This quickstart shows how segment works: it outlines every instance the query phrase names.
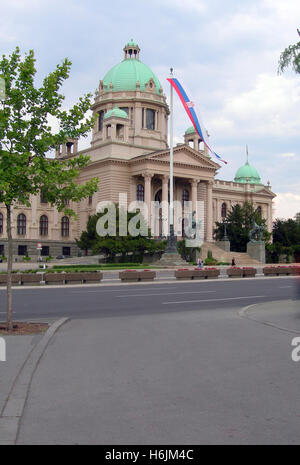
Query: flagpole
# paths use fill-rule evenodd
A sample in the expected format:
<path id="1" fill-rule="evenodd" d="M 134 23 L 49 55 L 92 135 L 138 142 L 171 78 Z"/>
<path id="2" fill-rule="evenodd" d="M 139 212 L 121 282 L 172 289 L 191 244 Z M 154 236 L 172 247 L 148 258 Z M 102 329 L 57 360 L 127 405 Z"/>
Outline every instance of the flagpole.
<path id="1" fill-rule="evenodd" d="M 173 170 L 173 88 L 171 84 L 170 85 L 170 203 L 169 207 L 170 227 L 170 236 L 174 236 L 174 213 L 173 202 L 174 194 L 173 189 L 174 185 Z M 173 75 L 173 68 L 171 68 L 170 71 L 170 76 L 172 79 Z"/>
<path id="2" fill-rule="evenodd" d="M 169 204 L 169 232 L 167 240 L 167 244 L 166 248 L 165 255 L 172 254 L 173 257 L 175 253 L 178 254 L 177 247 L 177 238 L 174 233 L 174 185 L 173 162 L 173 88 L 171 82 L 170 85 L 170 144 L 170 167 L 169 171 L 170 181 L 170 187 L 169 191 L 170 195 Z M 170 77 L 173 78 L 173 67 L 170 70 Z"/>

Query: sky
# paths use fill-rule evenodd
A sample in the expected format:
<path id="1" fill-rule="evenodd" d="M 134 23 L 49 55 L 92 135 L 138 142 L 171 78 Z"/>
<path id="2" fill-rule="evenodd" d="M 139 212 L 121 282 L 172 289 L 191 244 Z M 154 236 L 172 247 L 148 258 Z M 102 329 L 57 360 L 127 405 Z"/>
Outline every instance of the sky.
<path id="1" fill-rule="evenodd" d="M 123 59 L 123 46 L 132 38 L 141 48 L 141 60 L 149 66 L 158 77 L 167 96 L 169 92 L 167 79 L 171 67 L 201 114 L 202 119 L 210 134 L 211 146 L 229 163 L 220 169 L 217 179 L 233 180 L 237 169 L 246 161 L 246 144 L 249 148 L 249 161 L 258 171 L 265 185 L 269 180 L 273 191 L 277 196 L 274 202 L 274 218 L 292 218 L 300 209 L 300 76 L 288 70 L 282 75 L 277 74 L 279 55 L 286 47 L 299 41 L 297 30 L 300 26 L 300 0 L 288 0 L 220 0 L 138 0 L 110 2 L 99 0 L 0 0 L 0 54 L 10 54 L 18 45 L 23 53 L 33 48 L 37 59 L 37 82 L 41 79 L 67 56 L 72 62 L 71 76 L 63 87 L 66 106 L 73 104 L 85 93 L 94 91 L 108 70 Z M 184 131 L 191 125 L 180 102 L 175 97 L 174 108 L 174 124 L 175 142 L 183 142 Z M 85 140 L 80 143 L 81 148 L 87 147 L 89 140 Z"/>

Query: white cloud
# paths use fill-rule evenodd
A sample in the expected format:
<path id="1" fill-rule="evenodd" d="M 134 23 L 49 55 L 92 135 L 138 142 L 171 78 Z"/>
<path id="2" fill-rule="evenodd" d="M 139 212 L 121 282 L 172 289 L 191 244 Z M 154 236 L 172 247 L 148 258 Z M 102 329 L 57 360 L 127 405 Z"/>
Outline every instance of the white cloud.
<path id="1" fill-rule="evenodd" d="M 297 156 L 296 154 L 292 152 L 290 152 L 286 153 L 278 154 L 278 157 L 283 158 L 296 158 Z"/>
<path id="2" fill-rule="evenodd" d="M 200 0 L 184 0 L 186 1 L 178 0 L 160 0 L 159 3 L 162 4 L 175 8 L 186 11 L 191 11 L 197 13 L 201 13 L 206 10 L 206 5 Z"/>
<path id="3" fill-rule="evenodd" d="M 223 108 L 215 118 L 214 123 L 221 128 L 225 125 L 222 121 L 226 121 L 225 131 L 227 136 L 231 126 L 246 136 L 274 136 L 278 137 L 295 136 L 299 135 L 300 119 L 299 107 L 300 101 L 300 82 L 298 78 L 287 78 L 283 76 L 274 76 L 267 74 L 259 74 L 257 78 L 255 87 L 245 92 L 240 93 L 227 99 Z"/>
<path id="4" fill-rule="evenodd" d="M 291 192 L 284 193 L 279 193 L 274 200 L 274 205 L 275 209 L 273 214 L 274 218 L 293 218 L 296 214 L 296 213 L 300 212 L 300 193 L 298 194 Z"/>

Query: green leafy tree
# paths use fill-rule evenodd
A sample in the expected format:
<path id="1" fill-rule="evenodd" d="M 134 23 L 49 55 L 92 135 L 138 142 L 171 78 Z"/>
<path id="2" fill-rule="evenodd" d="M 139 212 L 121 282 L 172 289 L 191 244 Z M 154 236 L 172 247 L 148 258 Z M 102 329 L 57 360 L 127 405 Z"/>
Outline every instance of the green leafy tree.
<path id="1" fill-rule="evenodd" d="M 295 44 L 288 47 L 281 53 L 279 62 L 278 73 L 279 74 L 283 73 L 289 66 L 292 66 L 292 69 L 296 72 L 294 73 L 300 74 L 300 41 Z M 300 35 L 299 31 L 297 31 L 299 35 Z"/>
<path id="2" fill-rule="evenodd" d="M 297 214 L 295 220 L 290 218 L 286 220 L 278 219 L 275 220 L 273 226 L 273 244 L 270 244 L 267 249 L 270 260 L 274 262 L 278 262 L 280 255 L 287 255 L 287 257 L 295 256 L 297 262 L 300 260 L 300 223 L 297 219 Z"/>
<path id="3" fill-rule="evenodd" d="M 259 210 L 255 210 L 252 204 L 246 201 L 242 206 L 236 204 L 227 215 L 226 219 L 227 223 L 227 235 L 230 242 L 232 251 L 239 252 L 245 252 L 249 241 L 249 235 L 252 225 L 253 219 L 258 225 L 262 225 L 266 226 L 266 220 L 261 218 Z M 223 240 L 225 229 L 224 223 L 218 222 L 217 221 L 214 233 L 216 240 Z M 266 243 L 270 240 L 271 234 L 265 229 L 263 239 Z"/>
<path id="4" fill-rule="evenodd" d="M 117 254 L 121 254 L 121 261 L 128 261 L 128 253 L 131 256 L 133 261 L 138 261 L 142 262 L 146 250 L 151 254 L 153 254 L 157 251 L 164 250 L 165 246 L 165 242 L 156 241 L 152 238 L 149 229 L 147 236 L 139 235 L 134 237 L 128 233 L 126 236 L 120 235 L 120 209 L 116 204 L 116 235 L 107 235 L 102 237 L 97 234 L 96 227 L 98 220 L 107 213 L 107 208 L 101 213 L 91 216 L 87 223 L 86 231 L 83 231 L 80 238 L 77 242 L 78 247 L 86 251 L 91 250 L 93 254 L 105 254 L 108 258 L 109 261 L 114 261 Z M 127 212 L 127 226 L 132 219 L 138 214 Z M 137 223 L 137 228 L 139 228 L 141 224 Z"/>
<path id="5" fill-rule="evenodd" d="M 71 108 L 67 111 L 63 109 L 64 96 L 59 92 L 65 80 L 69 77 L 71 63 L 67 58 L 52 72 L 45 77 L 40 87 L 35 86 L 35 77 L 36 73 L 34 53 L 31 49 L 23 58 L 18 47 L 10 56 L 3 55 L 0 64 L 0 74 L 2 78 L 2 105 L 0 101 L 0 203 L 5 204 L 7 216 L 8 255 L 7 304 L 7 330 L 12 328 L 12 299 L 11 292 L 12 250 L 13 242 L 11 228 L 11 221 L 12 209 L 18 204 L 29 206 L 31 197 L 42 192 L 46 200 L 53 206 L 71 216 L 75 214 L 73 210 L 66 207 L 68 200 L 76 202 L 94 193 L 97 189 L 97 179 L 93 179 L 85 184 L 76 184 L 76 180 L 81 170 L 89 163 L 89 158 L 81 155 L 72 158 L 60 160 L 48 157 L 49 151 L 67 142 L 69 138 L 75 139 L 86 135 L 93 126 L 94 120 L 85 116 L 91 105 L 91 94 L 85 95 Z M 59 129 L 54 133 L 49 123 L 49 117 L 53 117 L 57 121 Z M 3 93 L 3 81 L 6 85 Z"/>

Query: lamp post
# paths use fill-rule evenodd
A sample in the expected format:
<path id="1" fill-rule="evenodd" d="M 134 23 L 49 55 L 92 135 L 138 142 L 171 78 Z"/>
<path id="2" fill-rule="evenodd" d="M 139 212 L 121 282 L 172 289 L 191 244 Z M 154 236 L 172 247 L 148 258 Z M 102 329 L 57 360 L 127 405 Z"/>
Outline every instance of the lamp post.
<path id="1" fill-rule="evenodd" d="M 224 235 L 222 239 L 222 241 L 228 241 L 227 231 L 227 227 L 229 223 L 230 222 L 226 219 L 223 220 L 224 228 Z"/>

